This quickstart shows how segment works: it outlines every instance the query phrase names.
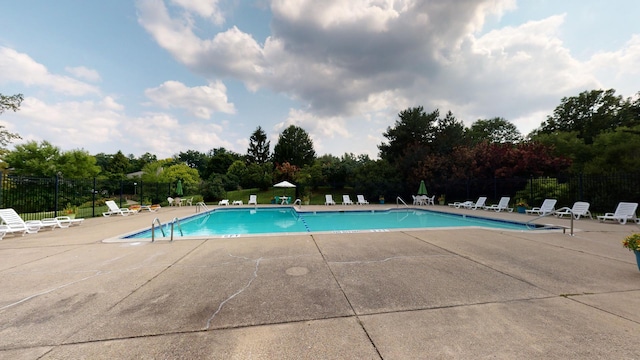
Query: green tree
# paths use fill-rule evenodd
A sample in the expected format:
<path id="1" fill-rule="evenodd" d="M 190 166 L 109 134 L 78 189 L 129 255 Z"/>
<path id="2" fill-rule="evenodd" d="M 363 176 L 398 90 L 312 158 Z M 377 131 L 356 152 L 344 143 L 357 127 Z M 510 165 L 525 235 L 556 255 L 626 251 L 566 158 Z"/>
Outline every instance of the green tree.
<path id="1" fill-rule="evenodd" d="M 522 141 L 522 135 L 514 124 L 503 118 L 499 117 L 497 117 L 490 119 L 480 119 L 476 121 L 471 125 L 466 134 L 467 137 L 472 144 L 477 144 L 484 141 L 491 143 L 516 143 Z"/>
<path id="2" fill-rule="evenodd" d="M 198 170 L 202 175 L 206 171 L 206 167 L 208 158 L 206 154 L 198 151 L 193 150 L 189 150 L 185 152 L 180 152 L 178 155 L 174 156 L 176 163 L 184 163 L 190 167 Z"/>
<path id="3" fill-rule="evenodd" d="M 0 93 L 0 115 L 7 110 L 10 110 L 15 112 L 18 111 L 21 104 L 24 98 L 22 94 L 18 94 L 10 96 L 6 96 Z"/>
<path id="4" fill-rule="evenodd" d="M 24 144 L 19 144 L 15 146 L 15 150 L 10 152 L 5 156 L 5 160 L 8 166 L 14 169 L 13 172 L 18 175 L 40 177 L 54 177 L 58 171 L 58 166 L 60 155 L 60 149 L 47 141 L 43 141 L 39 144 L 35 141 L 30 141 Z"/>
<path id="5" fill-rule="evenodd" d="M 614 131 L 600 134 L 594 140 L 592 153 L 594 154 L 584 166 L 584 172 L 590 174 L 605 174 L 617 172 L 637 173 L 640 168 L 640 125 L 630 129 L 622 126 Z"/>
<path id="6" fill-rule="evenodd" d="M 399 114 L 399 120 L 396 120 L 394 127 L 388 127 L 383 136 L 387 139 L 387 143 L 383 143 L 378 146 L 380 158 L 388 161 L 392 164 L 404 155 L 407 148 L 416 148 L 425 146 L 430 144 L 433 139 L 434 124 L 440 115 L 438 110 L 426 115 L 422 106 L 402 110 Z"/>
<path id="7" fill-rule="evenodd" d="M 296 166 L 299 168 L 305 165 L 312 165 L 315 159 L 315 152 L 313 147 L 313 143 L 307 132 L 303 129 L 294 125 L 291 125 L 280 134 L 278 141 L 274 148 L 274 162 L 277 164 L 281 164 L 288 163 Z"/>
<path id="8" fill-rule="evenodd" d="M 273 163 L 268 162 L 260 165 L 255 163 L 250 163 L 247 167 L 246 171 L 245 176 L 241 185 L 246 188 L 252 188 L 256 187 L 262 190 L 267 190 L 273 183 Z"/>
<path id="9" fill-rule="evenodd" d="M 235 160 L 229 167 L 226 174 L 228 178 L 229 178 L 236 182 L 242 186 L 246 183 L 245 177 L 247 172 L 247 167 L 244 161 L 240 160 Z"/>
<path id="10" fill-rule="evenodd" d="M 433 135 L 431 147 L 434 152 L 440 154 L 450 154 L 453 150 L 455 148 L 466 144 L 465 137 L 465 127 L 462 121 L 457 120 L 449 110 L 444 119 L 438 119 L 437 123 L 433 131 Z"/>
<path id="11" fill-rule="evenodd" d="M 632 126 L 636 125 L 633 118 L 628 116 L 629 104 L 620 96 L 615 96 L 615 90 L 610 89 L 608 90 L 595 90 L 582 92 L 578 96 L 574 97 L 563 98 L 560 105 L 555 109 L 553 115 L 547 117 L 547 119 L 538 130 L 538 132 L 548 134 L 576 131 L 579 138 L 584 139 L 586 145 L 590 145 L 598 134 L 608 130 L 612 130 L 620 126 Z"/>
<path id="12" fill-rule="evenodd" d="M 3 169 L 7 167 L 7 163 L 3 160 L 4 156 L 10 151 L 6 148 L 13 140 L 22 139 L 18 134 L 9 132 L 3 125 L 0 125 L 0 169 Z M 18 111 L 20 105 L 23 100 L 23 95 L 19 94 L 10 96 L 7 96 L 0 94 L 0 115 L 7 110 Z"/>
<path id="13" fill-rule="evenodd" d="M 119 151 L 110 158 L 106 168 L 105 172 L 108 177 L 112 179 L 125 179 L 126 175 L 129 171 L 130 167 L 130 160 L 120 151 Z"/>
<path id="14" fill-rule="evenodd" d="M 200 185 L 201 180 L 197 170 L 190 167 L 185 164 L 175 164 L 170 166 L 163 171 L 163 180 L 173 183 L 179 181 L 177 180 L 182 180 L 183 190 L 185 195 L 195 192 L 195 191 Z"/>
<path id="15" fill-rule="evenodd" d="M 144 182 L 152 183 L 165 182 L 170 182 L 170 180 L 166 178 L 164 171 L 164 166 L 170 166 L 168 160 L 157 160 L 159 161 L 152 162 L 145 165 L 142 169 L 143 175 L 142 173 L 141 180 Z"/>
<path id="16" fill-rule="evenodd" d="M 225 148 L 217 148 L 213 149 L 209 152 L 209 156 L 205 170 L 201 175 L 204 178 L 211 178 L 212 175 L 216 174 L 221 175 L 225 175 L 229 167 L 233 162 L 238 160 L 242 160 L 242 156 L 234 152 L 226 150 Z"/>
<path id="17" fill-rule="evenodd" d="M 146 165 L 157 161 L 157 156 L 148 152 L 136 158 L 135 156 L 131 154 L 128 156 L 129 160 L 129 172 L 134 172 L 141 171 Z"/>
<path id="18" fill-rule="evenodd" d="M 270 141 L 267 141 L 267 135 L 259 125 L 258 127 L 251 136 L 250 139 L 249 147 L 247 150 L 247 159 L 248 163 L 255 163 L 260 165 L 265 163 L 269 161 L 270 151 Z"/>
<path id="19" fill-rule="evenodd" d="M 62 153 L 58 161 L 59 163 L 57 167 L 59 173 L 60 173 L 67 178 L 92 178 L 96 176 L 100 173 L 101 169 L 100 167 L 96 165 L 96 158 L 84 150 L 77 149 L 68 151 Z"/>

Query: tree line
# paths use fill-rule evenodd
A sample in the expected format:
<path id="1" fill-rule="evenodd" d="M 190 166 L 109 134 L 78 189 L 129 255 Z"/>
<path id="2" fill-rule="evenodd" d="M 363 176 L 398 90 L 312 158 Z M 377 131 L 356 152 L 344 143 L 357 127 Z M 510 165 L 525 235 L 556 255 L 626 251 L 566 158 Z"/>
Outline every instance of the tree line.
<path id="1" fill-rule="evenodd" d="M 383 133 L 385 141 L 378 145 L 379 159 L 347 153 L 339 157 L 328 154 L 316 156 L 311 138 L 303 128 L 292 125 L 282 131 L 273 149 L 264 130 L 258 126 L 251 135 L 245 155 L 222 148 L 214 148 L 205 153 L 193 150 L 179 152 L 169 159 L 159 159 L 149 152 L 139 156 L 101 153 L 93 155 L 82 149 L 63 151 L 47 141 L 17 144 L 12 151 L 6 147 L 20 136 L 0 127 L 0 165 L 14 175 L 43 177 L 126 179 L 128 175 L 145 182 L 172 182 L 180 179 L 188 191 L 201 193 L 206 200 L 222 199 L 227 191 L 252 188 L 268 189 L 275 182 L 286 180 L 297 183 L 300 197 L 321 187 L 341 188 L 350 187 L 370 197 L 381 195 L 409 194 L 415 191 L 420 180 L 426 180 L 432 185 L 467 179 L 554 176 L 560 173 L 575 174 L 599 174 L 615 172 L 635 173 L 640 165 L 640 93 L 627 100 L 611 89 L 585 91 L 576 96 L 563 98 L 560 103 L 539 127 L 525 136 L 509 121 L 503 118 L 479 119 L 467 127 L 449 111 L 443 117 L 438 109 L 427 113 L 421 105 L 400 111 L 394 124 Z M 7 110 L 18 111 L 23 95 L 4 96 L 0 94 L 0 114 Z"/>

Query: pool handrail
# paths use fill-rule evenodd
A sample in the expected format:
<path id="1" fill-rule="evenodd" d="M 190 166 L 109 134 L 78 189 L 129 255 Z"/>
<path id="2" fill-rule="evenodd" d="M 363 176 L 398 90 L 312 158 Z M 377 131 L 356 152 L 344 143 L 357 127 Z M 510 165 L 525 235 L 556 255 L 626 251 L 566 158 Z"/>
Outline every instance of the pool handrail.
<path id="1" fill-rule="evenodd" d="M 177 222 L 178 225 L 178 227 L 181 236 L 185 236 L 184 235 L 181 227 L 180 220 L 176 217 L 175 216 L 171 223 L 171 228 L 170 239 L 171 243 L 174 239 L 174 226 Z"/>
<path id="2" fill-rule="evenodd" d="M 397 196 L 396 201 L 396 205 L 399 206 L 399 201 L 403 203 L 406 206 L 404 207 L 408 207 L 408 206 L 404 200 L 399 196 Z"/>
<path id="3" fill-rule="evenodd" d="M 151 228 L 151 236 L 152 234 L 151 242 L 153 243 L 155 240 L 155 223 L 157 223 L 162 233 L 163 237 L 165 236 L 164 230 L 160 221 L 158 217 L 157 217 L 152 221 Z"/>
<path id="4" fill-rule="evenodd" d="M 558 210 L 553 210 L 553 211 L 541 215 L 531 220 L 526 222 L 525 225 L 529 228 L 532 222 L 545 217 L 547 216 L 554 215 L 556 214 Z M 568 208 L 564 210 L 568 210 L 571 214 L 570 217 L 570 236 L 575 236 L 574 233 L 574 216 L 572 210 Z M 566 227 L 562 227 L 563 229 L 563 233 L 567 232 L 566 231 Z M 557 225 L 552 225 L 552 227 L 557 227 Z"/>
<path id="5" fill-rule="evenodd" d="M 204 211 L 208 211 L 209 210 L 205 202 L 203 201 L 196 203 L 196 212 L 197 214 L 200 210 L 201 207 Z"/>

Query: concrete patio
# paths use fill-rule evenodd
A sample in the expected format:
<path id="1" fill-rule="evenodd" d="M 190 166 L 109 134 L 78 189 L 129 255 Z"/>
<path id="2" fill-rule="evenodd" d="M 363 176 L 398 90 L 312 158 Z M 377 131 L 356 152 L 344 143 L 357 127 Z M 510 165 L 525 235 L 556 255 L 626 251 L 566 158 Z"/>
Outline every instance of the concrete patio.
<path id="1" fill-rule="evenodd" d="M 102 240 L 149 226 L 156 216 L 164 222 L 195 213 L 195 207 L 172 207 L 153 213 L 86 219 L 81 226 L 16 237 L 7 235 L 0 243 L 0 359 L 422 359 L 640 359 L 640 274 L 633 255 L 620 245 L 625 236 L 640 229 L 636 224 L 621 225 L 586 219 L 575 221 L 575 237 L 561 232 L 521 232 L 475 229 L 309 234 L 147 242 L 106 243 Z M 465 210 L 431 205 L 429 209 L 525 221 L 534 218 L 525 214 Z M 569 226 L 569 220 L 547 217 L 539 222 Z M 331 210 L 363 208 L 355 206 L 333 206 Z"/>

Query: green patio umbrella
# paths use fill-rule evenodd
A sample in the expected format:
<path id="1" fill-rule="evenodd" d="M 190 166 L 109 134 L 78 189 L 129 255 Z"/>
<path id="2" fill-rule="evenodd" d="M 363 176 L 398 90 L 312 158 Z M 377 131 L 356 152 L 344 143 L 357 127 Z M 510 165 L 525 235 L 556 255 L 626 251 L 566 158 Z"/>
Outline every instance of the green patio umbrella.
<path id="1" fill-rule="evenodd" d="M 417 194 L 420 195 L 428 195 L 426 187 L 424 180 L 421 180 Z"/>
<path id="2" fill-rule="evenodd" d="M 181 196 L 183 195 L 183 191 L 182 184 L 181 180 L 178 180 L 176 186 L 176 195 Z"/>

